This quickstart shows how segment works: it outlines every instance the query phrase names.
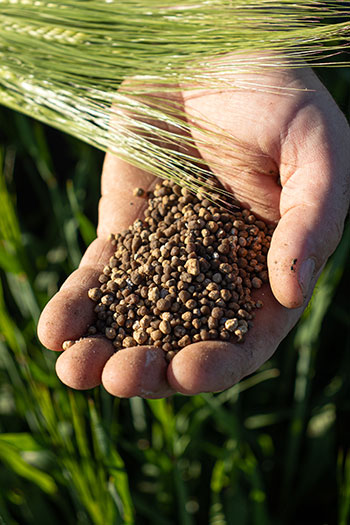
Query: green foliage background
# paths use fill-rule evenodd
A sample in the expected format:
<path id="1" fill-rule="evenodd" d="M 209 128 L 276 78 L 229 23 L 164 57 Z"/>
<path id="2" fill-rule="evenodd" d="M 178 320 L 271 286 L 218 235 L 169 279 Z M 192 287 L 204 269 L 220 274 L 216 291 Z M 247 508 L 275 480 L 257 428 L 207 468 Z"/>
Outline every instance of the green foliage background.
<path id="1" fill-rule="evenodd" d="M 85 247 L 94 238 L 100 173 L 103 155 L 87 145 L 8 109 L 0 108 L 0 523 L 8 525 L 84 524 L 229 525 L 347 524 L 350 518 L 350 314 L 348 304 L 350 226 L 348 222 L 341 244 L 329 262 L 320 280 L 311 305 L 298 325 L 282 344 L 274 357 L 255 374 L 226 392 L 188 397 L 178 395 L 166 400 L 114 399 L 101 388 L 78 393 L 61 384 L 54 374 L 55 354 L 41 348 L 36 336 L 36 325 L 40 311 L 66 277 L 77 265 Z M 349 69 L 322 70 L 322 78 L 344 112 L 349 113 Z"/>

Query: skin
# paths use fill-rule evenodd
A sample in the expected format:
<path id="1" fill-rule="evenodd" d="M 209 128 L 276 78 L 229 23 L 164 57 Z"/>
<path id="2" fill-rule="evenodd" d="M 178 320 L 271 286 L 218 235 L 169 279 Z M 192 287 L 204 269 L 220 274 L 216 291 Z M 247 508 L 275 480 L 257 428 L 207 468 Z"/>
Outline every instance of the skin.
<path id="1" fill-rule="evenodd" d="M 259 368 L 272 354 L 297 321 L 306 305 L 323 266 L 339 242 L 349 205 L 350 173 L 350 132 L 346 120 L 327 91 L 310 69 L 287 69 L 261 74 L 228 75 L 227 80 L 236 85 L 234 90 L 184 90 L 171 97 L 182 107 L 187 119 L 197 125 L 193 135 L 197 148 L 195 155 L 207 164 L 226 187 L 242 204 L 267 221 L 277 222 L 268 257 L 269 284 L 256 292 L 255 297 L 263 299 L 264 307 L 257 312 L 253 327 L 242 344 L 207 341 L 187 346 L 179 352 L 168 367 L 161 350 L 146 346 L 126 349 L 114 354 L 111 343 L 98 337 L 83 339 L 63 352 L 57 360 L 56 371 L 63 383 L 78 389 L 92 388 L 101 382 L 112 395 L 122 397 L 142 396 L 148 398 L 164 397 L 179 392 L 189 395 L 203 392 L 224 390 Z M 154 177 L 107 153 L 103 169 L 99 212 L 98 237 L 88 248 L 79 266 L 45 308 L 39 321 L 38 332 L 42 344 L 51 350 L 60 351 L 64 340 L 80 338 L 93 318 L 94 303 L 88 299 L 87 289 L 98 284 L 97 278 L 113 251 L 107 240 L 109 233 L 123 230 L 141 215 L 146 201 L 133 196 L 134 187 L 151 188 L 155 182 Z M 214 129 L 214 124 L 234 137 L 221 146 L 203 147 L 201 143 L 201 128 Z M 251 82 L 270 86 L 263 90 L 256 90 Z M 231 155 L 225 146 L 233 146 L 235 152 Z M 164 99 L 170 100 L 169 94 L 157 93 Z"/>

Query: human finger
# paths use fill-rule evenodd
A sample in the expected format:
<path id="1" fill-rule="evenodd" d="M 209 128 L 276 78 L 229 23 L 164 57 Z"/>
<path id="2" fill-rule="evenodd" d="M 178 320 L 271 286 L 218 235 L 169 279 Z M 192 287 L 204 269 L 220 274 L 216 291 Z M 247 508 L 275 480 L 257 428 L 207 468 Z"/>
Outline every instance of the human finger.
<path id="1" fill-rule="evenodd" d="M 281 217 L 272 238 L 268 258 L 269 278 L 274 295 L 282 305 L 291 308 L 298 307 L 304 303 L 311 290 L 312 284 L 340 240 L 349 206 L 350 190 L 350 131 L 344 117 L 333 101 L 326 96 L 322 103 L 314 103 L 299 111 L 290 126 L 287 135 L 281 145 L 279 164 L 282 189 L 280 200 L 280 209 Z"/>
<path id="2" fill-rule="evenodd" d="M 63 352 L 58 358 L 56 362 L 56 372 L 61 381 L 68 386 L 75 389 L 82 390 L 93 388 L 99 385 L 101 382 L 102 371 L 109 358 L 113 355 L 114 351 L 113 345 L 106 339 L 99 337 L 90 337 L 79 341 Z"/>
<path id="3" fill-rule="evenodd" d="M 137 396 L 149 398 L 162 398 L 172 394 L 175 391 L 169 387 L 167 380 L 167 364 L 164 351 L 156 347 L 139 346 L 118 351 L 107 361 L 102 373 L 102 383 L 106 390 L 111 394 L 118 397 L 132 397 Z"/>

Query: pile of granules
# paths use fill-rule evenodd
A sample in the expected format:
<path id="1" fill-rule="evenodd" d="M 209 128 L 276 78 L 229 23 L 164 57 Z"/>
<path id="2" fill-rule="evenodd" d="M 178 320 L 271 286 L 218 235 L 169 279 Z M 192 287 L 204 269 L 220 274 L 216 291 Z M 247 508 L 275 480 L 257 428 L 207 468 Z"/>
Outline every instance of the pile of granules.
<path id="1" fill-rule="evenodd" d="M 168 181 L 156 185 L 154 192 L 150 194 L 144 220 L 137 220 L 125 231 L 109 238 L 116 251 L 98 279 L 102 286 L 88 290 L 89 297 L 97 303 L 95 307 L 96 321 L 88 330 L 88 335 L 101 334 L 111 340 L 116 350 L 139 345 L 152 345 L 164 349 L 168 361 L 184 347 L 192 343 L 208 340 L 218 340 L 240 342 L 251 326 L 255 308 L 262 308 L 262 302 L 252 300 L 251 291 L 259 288 L 268 281 L 266 260 L 273 228 L 257 218 L 248 210 L 227 211 L 201 194 L 194 195 L 188 190 Z"/>

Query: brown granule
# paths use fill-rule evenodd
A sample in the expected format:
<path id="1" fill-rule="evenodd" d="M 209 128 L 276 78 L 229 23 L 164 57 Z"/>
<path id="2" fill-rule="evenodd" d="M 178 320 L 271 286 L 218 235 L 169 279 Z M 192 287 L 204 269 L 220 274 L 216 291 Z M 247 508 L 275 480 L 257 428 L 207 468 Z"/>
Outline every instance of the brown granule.
<path id="1" fill-rule="evenodd" d="M 200 194 L 194 195 L 186 188 L 181 188 L 172 182 L 165 181 L 156 185 L 154 192 L 150 194 L 144 220 L 137 219 L 126 231 L 109 237 L 115 251 L 99 278 L 100 286 L 89 290 L 88 295 L 95 303 L 96 322 L 87 330 L 89 334 L 102 334 L 112 341 L 116 351 L 138 345 L 152 345 L 162 347 L 169 362 L 183 347 L 199 341 L 216 340 L 240 342 L 251 327 L 255 309 L 263 306 L 261 301 L 254 301 L 251 295 L 252 291 L 261 287 L 268 279 L 266 258 L 270 243 L 273 227 L 256 218 L 249 210 L 235 209 L 229 212 Z M 144 192 L 137 188 L 133 195 L 143 196 Z"/>

